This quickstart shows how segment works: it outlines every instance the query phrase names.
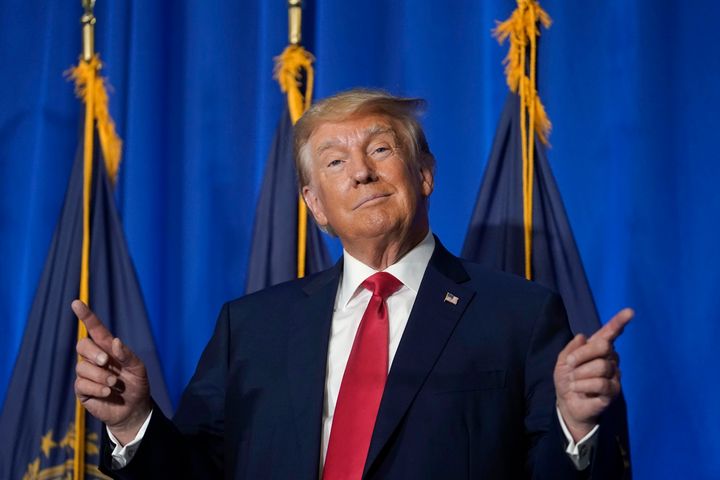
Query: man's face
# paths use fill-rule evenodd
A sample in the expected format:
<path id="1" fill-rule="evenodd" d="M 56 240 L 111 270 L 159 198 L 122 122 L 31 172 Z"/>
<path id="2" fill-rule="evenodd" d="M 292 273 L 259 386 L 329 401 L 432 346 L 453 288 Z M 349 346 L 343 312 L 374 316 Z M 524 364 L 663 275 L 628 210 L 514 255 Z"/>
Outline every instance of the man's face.
<path id="1" fill-rule="evenodd" d="M 427 199 L 433 190 L 433 178 L 431 170 L 415 168 L 409 161 L 409 153 L 401 146 L 389 119 L 381 115 L 365 115 L 342 121 L 322 124 L 310 137 L 308 143 L 311 159 L 309 167 L 310 183 L 303 188 L 303 195 L 317 222 L 322 226 L 329 226 L 343 242 L 381 237 L 395 238 L 405 238 L 418 233 L 416 229 L 427 229 Z"/>

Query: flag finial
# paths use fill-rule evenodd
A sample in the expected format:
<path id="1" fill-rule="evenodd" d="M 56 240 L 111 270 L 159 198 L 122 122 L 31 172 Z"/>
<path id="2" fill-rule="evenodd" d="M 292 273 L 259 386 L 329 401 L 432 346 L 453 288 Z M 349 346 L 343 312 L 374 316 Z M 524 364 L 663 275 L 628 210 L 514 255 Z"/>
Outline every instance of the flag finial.
<path id="1" fill-rule="evenodd" d="M 82 46 L 83 50 L 82 57 L 87 63 L 91 60 L 94 54 L 94 27 L 96 20 L 94 14 L 94 10 L 95 0 L 82 0 L 82 4 L 84 11 L 84 13 L 81 18 L 82 30 Z"/>
<path id="2" fill-rule="evenodd" d="M 288 40 L 290 45 L 299 45 L 301 41 L 302 35 L 301 24 L 302 26 L 302 0 L 288 0 Z"/>

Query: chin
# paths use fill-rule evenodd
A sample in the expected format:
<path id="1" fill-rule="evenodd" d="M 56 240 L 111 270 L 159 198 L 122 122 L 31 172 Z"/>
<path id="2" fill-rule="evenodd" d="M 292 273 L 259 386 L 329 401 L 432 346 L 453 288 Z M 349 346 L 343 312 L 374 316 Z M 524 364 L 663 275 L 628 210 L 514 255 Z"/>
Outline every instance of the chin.
<path id="1" fill-rule="evenodd" d="M 353 223 L 358 237 L 366 237 L 370 238 L 379 237 L 402 229 L 403 224 L 402 219 L 398 219 L 382 213 L 368 216 Z"/>

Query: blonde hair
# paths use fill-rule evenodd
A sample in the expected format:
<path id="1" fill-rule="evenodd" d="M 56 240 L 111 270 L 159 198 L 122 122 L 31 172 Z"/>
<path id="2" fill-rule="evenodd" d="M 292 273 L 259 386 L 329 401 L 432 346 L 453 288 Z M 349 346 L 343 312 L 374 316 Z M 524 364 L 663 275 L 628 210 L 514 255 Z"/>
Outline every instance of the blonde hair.
<path id="1" fill-rule="evenodd" d="M 322 123 L 343 121 L 355 117 L 375 114 L 387 117 L 403 149 L 410 153 L 408 160 L 419 169 L 428 169 L 433 173 L 435 165 L 435 159 L 429 148 L 425 134 L 417 117 L 427 103 L 422 99 L 397 97 L 381 90 L 353 89 L 321 100 L 315 104 L 299 119 L 294 128 L 294 155 L 300 189 L 309 184 L 311 156 L 309 149 L 309 138 Z"/>

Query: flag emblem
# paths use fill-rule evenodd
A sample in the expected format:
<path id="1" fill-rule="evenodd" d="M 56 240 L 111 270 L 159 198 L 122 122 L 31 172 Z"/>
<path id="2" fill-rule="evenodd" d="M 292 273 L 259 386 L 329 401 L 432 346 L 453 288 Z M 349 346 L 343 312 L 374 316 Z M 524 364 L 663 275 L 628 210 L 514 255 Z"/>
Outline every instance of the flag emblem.
<path id="1" fill-rule="evenodd" d="M 454 304 L 452 305 L 457 305 L 458 302 L 460 298 L 454 295 L 447 291 L 444 300 L 444 302 Z"/>

